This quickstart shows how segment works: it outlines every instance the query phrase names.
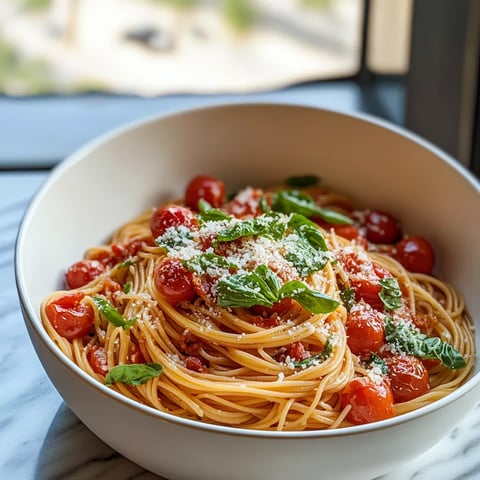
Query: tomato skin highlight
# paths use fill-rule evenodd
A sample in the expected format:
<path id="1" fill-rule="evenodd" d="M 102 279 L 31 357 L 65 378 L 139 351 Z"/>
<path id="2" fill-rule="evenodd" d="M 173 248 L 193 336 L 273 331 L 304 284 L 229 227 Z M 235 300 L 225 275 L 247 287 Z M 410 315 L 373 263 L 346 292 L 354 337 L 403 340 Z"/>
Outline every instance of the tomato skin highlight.
<path id="1" fill-rule="evenodd" d="M 214 208 L 218 208 L 222 206 L 224 202 L 225 190 L 225 186 L 223 182 L 217 178 L 206 176 L 198 176 L 193 178 L 187 186 L 185 194 L 185 204 L 194 211 L 198 213 L 198 204 L 201 199 L 206 201 Z"/>
<path id="2" fill-rule="evenodd" d="M 150 229 L 154 239 L 164 234 L 167 229 L 171 227 L 177 227 L 184 226 L 191 229 L 199 225 L 193 213 L 190 209 L 182 206 L 171 204 L 157 209 L 153 214 L 150 220 Z"/>
<path id="3" fill-rule="evenodd" d="M 196 292 L 192 274 L 183 265 L 180 260 L 172 258 L 166 258 L 154 268 L 154 282 L 156 287 L 159 292 L 170 304 L 174 305 L 184 301 L 190 301 L 196 296 Z"/>
<path id="4" fill-rule="evenodd" d="M 401 235 L 401 230 L 399 222 L 389 213 L 378 210 L 369 210 L 366 215 L 365 219 L 366 235 L 368 241 L 377 244 L 393 244 L 398 241 Z"/>
<path id="5" fill-rule="evenodd" d="M 373 353 L 377 353 L 385 343 L 384 335 L 385 329 L 383 320 L 377 311 L 368 309 L 352 310 L 348 315 L 346 325 L 347 343 L 351 351 L 362 358 L 367 358 Z"/>
<path id="6" fill-rule="evenodd" d="M 82 287 L 86 285 L 103 273 L 105 269 L 104 265 L 100 262 L 96 260 L 80 260 L 69 267 L 65 274 L 65 279 L 68 289 L 74 289 Z"/>
<path id="7" fill-rule="evenodd" d="M 395 402 L 398 403 L 412 400 L 428 392 L 430 388 L 429 383 L 429 376 L 428 371 L 422 362 L 414 356 L 408 355 L 397 355 L 383 358 L 388 368 L 388 376 Z"/>
<path id="8" fill-rule="evenodd" d="M 433 249 L 429 242 L 424 238 L 420 236 L 408 236 L 400 240 L 396 245 L 396 249 L 395 258 L 409 271 L 415 273 L 421 273 L 431 275 L 435 261 L 435 254 Z"/>
<path id="9" fill-rule="evenodd" d="M 371 423 L 393 417 L 395 414 L 393 393 L 388 383 L 384 378 L 379 384 L 367 377 L 359 377 L 353 379 L 346 387 L 341 394 L 341 407 L 342 409 L 351 404 L 351 408 L 347 415 L 347 420 L 356 425 Z"/>
<path id="10" fill-rule="evenodd" d="M 89 304 L 80 303 L 84 296 L 81 292 L 71 295 L 67 295 L 51 302 L 46 305 L 45 312 L 52 326 L 59 335 L 70 341 L 84 336 L 90 333 L 92 329 L 94 318 L 94 313 L 93 309 Z"/>

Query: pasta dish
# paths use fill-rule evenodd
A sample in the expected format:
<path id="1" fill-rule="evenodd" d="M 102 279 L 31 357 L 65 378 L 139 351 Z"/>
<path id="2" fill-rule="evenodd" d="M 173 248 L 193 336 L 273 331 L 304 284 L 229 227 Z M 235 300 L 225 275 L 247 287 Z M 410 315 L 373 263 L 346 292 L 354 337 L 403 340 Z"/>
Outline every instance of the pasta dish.
<path id="1" fill-rule="evenodd" d="M 129 398 L 170 414 L 209 423 L 249 429 L 293 431 L 336 428 L 379 421 L 420 408 L 447 395 L 469 378 L 475 358 L 473 325 L 460 294 L 450 285 L 434 276 L 435 252 L 427 239 L 404 232 L 400 221 L 386 211 L 358 208 L 346 197 L 322 187 L 315 176 L 290 177 L 284 184 L 267 189 L 247 187 L 227 198 L 222 180 L 206 176 L 194 177 L 188 185 L 183 198 L 153 208 L 122 225 L 106 244 L 89 248 L 83 258 L 66 269 L 64 289 L 51 293 L 42 303 L 41 314 L 44 329 L 67 357 L 91 376 Z"/>

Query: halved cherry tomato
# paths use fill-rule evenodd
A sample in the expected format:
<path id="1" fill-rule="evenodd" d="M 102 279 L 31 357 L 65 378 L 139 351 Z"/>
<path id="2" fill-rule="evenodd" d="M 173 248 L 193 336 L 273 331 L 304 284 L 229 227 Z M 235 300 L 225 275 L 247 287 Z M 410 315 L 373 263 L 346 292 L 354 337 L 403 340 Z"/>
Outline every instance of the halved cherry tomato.
<path id="1" fill-rule="evenodd" d="M 352 353 L 366 359 L 373 353 L 378 352 L 385 342 L 384 335 L 384 322 L 377 310 L 366 309 L 357 309 L 350 312 L 347 317 L 346 324 L 347 343 Z"/>
<path id="2" fill-rule="evenodd" d="M 369 241 L 376 244 L 392 244 L 398 241 L 401 235 L 401 229 L 398 220 L 389 213 L 377 210 L 369 210 L 365 217 L 366 236 Z"/>
<path id="3" fill-rule="evenodd" d="M 207 176 L 197 176 L 191 180 L 186 189 L 185 196 L 185 204 L 194 211 L 198 211 L 198 206 L 199 200 L 203 199 L 215 208 L 219 208 L 224 203 L 225 188 L 224 183 L 220 180 L 216 178 Z"/>
<path id="4" fill-rule="evenodd" d="M 286 361 L 287 359 L 291 361 L 302 361 L 310 355 L 303 344 L 298 341 L 290 344 L 286 346 L 281 348 L 278 352 L 276 356 L 276 360 L 281 363 Z"/>
<path id="5" fill-rule="evenodd" d="M 105 269 L 104 265 L 100 262 L 96 260 L 82 260 L 75 263 L 69 267 L 65 274 L 65 278 L 68 288 L 73 289 L 82 287 L 89 283 L 103 273 Z"/>
<path id="6" fill-rule="evenodd" d="M 87 354 L 87 359 L 94 372 L 101 375 L 105 375 L 108 373 L 108 369 L 106 353 L 104 347 L 98 345 L 94 345 L 88 349 Z"/>
<path id="7" fill-rule="evenodd" d="M 428 392 L 430 388 L 429 383 L 429 376 L 428 371 L 420 360 L 413 356 L 409 355 L 398 355 L 394 356 L 387 356 L 384 360 L 388 368 L 388 376 L 393 394 L 396 403 L 409 401 Z"/>
<path id="8" fill-rule="evenodd" d="M 59 335 L 71 341 L 82 337 L 90 332 L 92 328 L 94 319 L 94 313 L 92 308 L 89 304 L 80 303 L 84 296 L 83 293 L 78 292 L 73 294 L 63 296 L 58 299 L 51 302 L 46 306 L 46 314 L 52 326 Z"/>
<path id="9" fill-rule="evenodd" d="M 196 291 L 191 272 L 184 267 L 180 260 L 172 258 L 167 258 L 155 267 L 154 274 L 154 282 L 156 287 L 159 292 L 170 304 L 174 305 L 184 301 L 192 300 L 196 295 Z"/>
<path id="10" fill-rule="evenodd" d="M 387 381 L 383 379 L 378 383 L 367 377 L 359 377 L 352 380 L 341 393 L 341 405 L 342 409 L 351 404 L 351 409 L 348 413 L 346 418 L 353 424 L 364 424 L 378 421 L 393 417 L 395 414 L 393 394 Z"/>
<path id="11" fill-rule="evenodd" d="M 196 217 L 190 209 L 182 206 L 172 204 L 157 209 L 153 214 L 150 221 L 150 229 L 154 238 L 156 238 L 165 233 L 166 230 L 171 227 L 177 227 L 184 226 L 190 229 L 197 226 L 198 224 Z"/>
<path id="12" fill-rule="evenodd" d="M 420 236 L 408 236 L 400 240 L 396 245 L 396 252 L 395 257 L 409 272 L 420 273 L 431 275 L 435 260 L 435 256 L 433 248 L 427 240 Z"/>

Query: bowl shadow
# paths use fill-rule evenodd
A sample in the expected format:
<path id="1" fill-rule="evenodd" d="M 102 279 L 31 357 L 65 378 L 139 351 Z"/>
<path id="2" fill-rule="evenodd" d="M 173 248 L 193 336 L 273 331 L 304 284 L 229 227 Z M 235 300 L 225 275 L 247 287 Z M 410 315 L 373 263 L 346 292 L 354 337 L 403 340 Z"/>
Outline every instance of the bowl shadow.
<path id="1" fill-rule="evenodd" d="M 121 455 L 112 449 L 85 427 L 69 408 L 66 404 L 62 402 L 55 415 L 49 428 L 39 453 L 34 476 L 34 480 L 78 480 L 82 479 L 123 480 L 168 480 L 144 469 Z"/>

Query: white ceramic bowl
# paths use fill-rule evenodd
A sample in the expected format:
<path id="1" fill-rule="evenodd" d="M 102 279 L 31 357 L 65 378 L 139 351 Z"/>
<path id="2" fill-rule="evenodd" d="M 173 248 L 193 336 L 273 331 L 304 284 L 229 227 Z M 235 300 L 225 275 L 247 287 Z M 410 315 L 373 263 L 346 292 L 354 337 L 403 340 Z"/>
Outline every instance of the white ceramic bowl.
<path id="1" fill-rule="evenodd" d="M 480 369 L 477 361 L 474 376 L 453 394 L 418 411 L 378 423 L 330 431 L 288 432 L 260 432 L 208 425 L 164 414 L 129 400 L 90 378 L 61 354 L 42 328 L 38 310 L 42 299 L 60 286 L 64 268 L 79 259 L 87 248 L 104 240 L 121 224 L 154 204 L 182 193 L 189 179 L 202 172 L 223 178 L 231 190 L 249 184 L 268 185 L 296 174 L 315 173 L 332 187 L 350 194 L 361 204 L 382 207 L 401 218 L 406 230 L 427 236 L 434 243 L 439 259 L 437 273 L 455 285 L 463 294 L 480 331 L 480 267 L 478 215 L 480 211 L 480 184 L 448 156 L 415 136 L 370 118 L 346 115 L 320 109 L 283 105 L 250 104 L 211 107 L 144 121 L 119 130 L 83 148 L 56 168 L 31 203 L 19 231 L 16 255 L 16 273 L 21 304 L 30 336 L 47 374 L 75 414 L 95 434 L 118 452 L 153 472 L 174 479 L 282 479 L 318 477 L 362 480 L 373 478 L 422 453 L 446 435 L 476 404 L 480 396 Z M 476 348 L 480 351 L 480 334 L 476 333 Z"/>

